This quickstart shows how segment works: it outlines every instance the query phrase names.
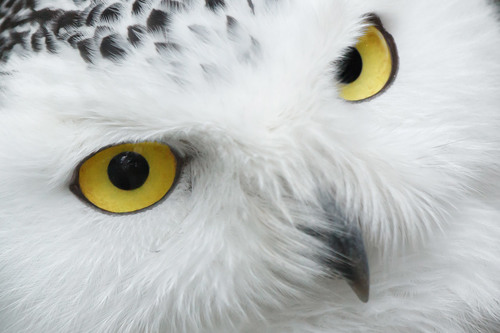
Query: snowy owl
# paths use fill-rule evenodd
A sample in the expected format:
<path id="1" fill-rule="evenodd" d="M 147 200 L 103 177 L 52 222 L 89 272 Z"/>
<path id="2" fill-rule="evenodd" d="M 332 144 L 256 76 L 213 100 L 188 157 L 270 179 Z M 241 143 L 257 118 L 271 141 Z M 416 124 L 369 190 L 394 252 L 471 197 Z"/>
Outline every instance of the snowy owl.
<path id="1" fill-rule="evenodd" d="M 492 0 L 0 0 L 0 333 L 102 333 L 213 333 L 500 332 L 500 30 L 498 5 Z"/>

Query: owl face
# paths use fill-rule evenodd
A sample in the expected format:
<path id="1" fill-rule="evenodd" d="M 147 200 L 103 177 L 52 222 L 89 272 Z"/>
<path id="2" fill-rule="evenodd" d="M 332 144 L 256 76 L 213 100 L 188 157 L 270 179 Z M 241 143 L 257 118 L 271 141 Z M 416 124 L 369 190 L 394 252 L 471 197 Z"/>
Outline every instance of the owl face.
<path id="1" fill-rule="evenodd" d="M 499 249 L 500 229 L 489 222 L 497 215 L 499 168 L 499 113 L 500 35 L 493 6 L 485 1 L 411 2 L 350 0 L 286 1 L 58 1 L 40 0 L 33 4 L 17 1 L 1 6 L 0 31 L 0 108 L 2 116 L 0 135 L 0 329 L 9 332 L 47 331 L 62 332 L 332 332 L 345 332 L 423 327 L 460 331 L 489 322 L 482 314 L 495 308 L 495 297 L 500 295 L 499 265 L 486 254 Z M 462 267 L 466 266 L 484 279 L 464 295 L 461 285 L 469 278 Z M 478 304 L 476 316 L 460 321 L 470 304 Z"/>

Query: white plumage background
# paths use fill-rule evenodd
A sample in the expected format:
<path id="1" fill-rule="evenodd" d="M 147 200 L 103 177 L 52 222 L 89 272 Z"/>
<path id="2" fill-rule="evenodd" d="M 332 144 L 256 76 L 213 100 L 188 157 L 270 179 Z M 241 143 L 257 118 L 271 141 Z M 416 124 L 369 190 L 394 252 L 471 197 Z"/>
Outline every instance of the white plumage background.
<path id="1" fill-rule="evenodd" d="M 206 0 L 123 0 L 0 0 L 0 332 L 312 332 L 500 332 L 500 28 L 497 4 L 484 0 L 405 1 L 401 0 Z M 75 195 L 75 180 L 82 182 L 81 166 L 98 152 L 127 142 L 134 145 L 152 141 L 169 147 L 176 157 L 176 180 L 165 198 L 138 212 L 122 214 L 107 213 Z M 374 97 L 357 103 L 343 99 L 339 65 L 369 26 L 366 15 L 376 15 L 397 46 L 397 72 L 391 85 Z M 368 280 L 350 276 L 363 266 L 337 264 L 351 258 L 351 249 L 370 267 Z"/>

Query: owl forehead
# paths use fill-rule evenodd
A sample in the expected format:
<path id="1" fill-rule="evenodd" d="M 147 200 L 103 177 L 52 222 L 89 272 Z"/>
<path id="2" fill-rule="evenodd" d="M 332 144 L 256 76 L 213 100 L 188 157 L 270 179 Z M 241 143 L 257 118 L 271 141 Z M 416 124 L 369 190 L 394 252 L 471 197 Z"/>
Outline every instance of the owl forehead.
<path id="1" fill-rule="evenodd" d="M 225 1 L 221 0 L 164 0 L 82 1 L 12 0 L 4 3 L 0 8 L 0 12 L 5 18 L 0 20 L 0 55 L 2 60 L 7 60 L 14 48 L 24 49 L 25 53 L 37 53 L 43 51 L 57 53 L 63 48 L 70 47 L 76 50 L 87 63 L 95 64 L 104 59 L 117 62 L 131 54 L 141 54 L 146 58 L 169 55 L 190 48 L 205 49 L 205 45 L 212 45 L 212 51 L 202 52 L 206 56 L 214 53 L 214 45 L 220 49 L 231 47 L 234 54 L 240 61 L 247 62 L 259 51 L 260 43 L 254 35 L 262 30 L 270 35 L 277 27 L 292 24 L 304 30 L 318 23 L 324 23 L 318 14 L 325 12 L 329 21 L 340 21 L 339 27 L 345 24 L 346 12 L 342 1 L 331 2 L 319 1 L 312 5 L 304 6 L 300 2 L 256 0 Z M 281 37 L 285 39 L 296 38 L 297 31 L 289 26 Z M 310 12 L 306 22 L 299 17 L 293 17 L 291 21 L 286 17 L 303 11 Z M 207 72 L 211 71 L 210 58 L 207 63 L 199 63 Z M 214 59 L 220 63 L 223 59 Z"/>
<path id="2" fill-rule="evenodd" d="M 287 2 L 271 5 L 264 1 L 229 1 L 223 2 L 199 1 L 154 1 L 136 0 L 119 2 L 83 2 L 55 12 L 42 1 L 38 3 L 37 11 L 49 10 L 46 26 L 35 20 L 30 30 L 32 45 L 48 48 L 48 40 L 45 35 L 44 46 L 38 43 L 37 31 L 49 27 L 67 39 L 56 39 L 56 50 L 33 50 L 31 59 L 17 62 L 17 73 L 13 79 L 23 83 L 21 96 L 29 91 L 30 99 L 19 102 L 50 106 L 49 112 L 57 112 L 75 119 L 99 119 L 129 128 L 133 125 L 179 126 L 179 124 L 225 122 L 228 127 L 243 127 L 241 123 L 266 122 L 265 126 L 272 127 L 273 120 L 285 113 L 303 112 L 311 106 L 307 96 L 318 96 L 318 91 L 325 87 L 333 93 L 335 88 L 331 73 L 331 64 L 348 45 L 352 45 L 362 26 L 362 13 L 343 1 L 318 1 L 313 3 Z M 21 85 L 9 84 L 15 89 Z"/>

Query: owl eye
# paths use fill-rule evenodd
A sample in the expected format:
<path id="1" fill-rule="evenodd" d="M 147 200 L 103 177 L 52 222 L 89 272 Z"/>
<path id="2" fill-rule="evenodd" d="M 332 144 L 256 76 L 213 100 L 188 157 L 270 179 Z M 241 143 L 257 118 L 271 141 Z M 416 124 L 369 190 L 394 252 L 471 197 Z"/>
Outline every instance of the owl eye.
<path id="1" fill-rule="evenodd" d="M 144 142 L 135 144 L 122 144 L 106 148 L 92 155 L 83 162 L 77 171 L 77 177 L 71 188 L 73 192 L 100 209 L 113 213 L 128 213 L 138 211 L 148 207 L 158 202 L 173 188 L 178 172 L 178 162 L 170 148 L 166 145 L 154 142 Z"/>
<path id="2" fill-rule="evenodd" d="M 393 81 L 397 73 L 398 61 L 397 51 L 395 43 L 392 37 L 383 27 L 379 18 L 374 15 L 370 15 L 367 20 L 369 25 L 354 47 L 348 48 L 344 56 L 337 64 L 337 79 L 340 84 L 340 96 L 347 101 L 361 101 L 372 97 L 384 91 Z"/>

